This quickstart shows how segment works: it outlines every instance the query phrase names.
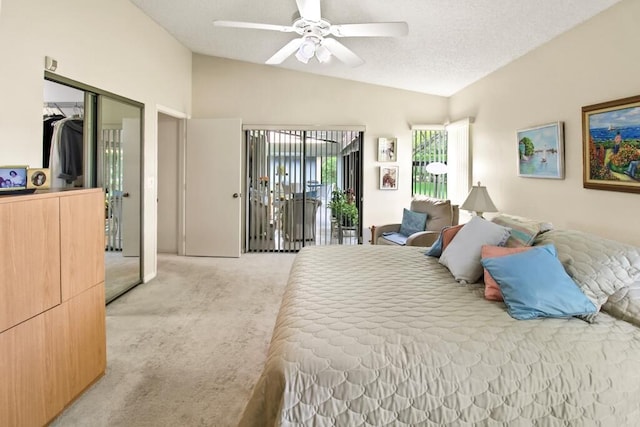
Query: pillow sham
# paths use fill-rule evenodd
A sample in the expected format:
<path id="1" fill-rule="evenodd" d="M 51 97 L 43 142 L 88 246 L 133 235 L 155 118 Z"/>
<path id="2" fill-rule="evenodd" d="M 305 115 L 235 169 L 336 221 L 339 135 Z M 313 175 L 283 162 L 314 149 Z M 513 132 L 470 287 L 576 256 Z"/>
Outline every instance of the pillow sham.
<path id="1" fill-rule="evenodd" d="M 399 231 L 400 234 L 408 237 L 409 236 L 417 232 L 424 231 L 425 229 L 427 218 L 427 214 L 425 213 L 417 212 L 404 208 L 402 222 Z"/>
<path id="2" fill-rule="evenodd" d="M 483 245 L 481 251 L 481 258 L 483 259 L 487 258 L 500 257 L 522 252 L 529 250 L 533 247 L 530 246 L 511 248 L 506 247 Z M 486 299 L 496 301 L 503 301 L 503 299 L 499 286 L 486 268 L 484 270 L 484 279 L 485 287 L 484 294 Z"/>
<path id="3" fill-rule="evenodd" d="M 506 214 L 499 214 L 490 221 L 506 227 L 511 228 L 511 234 L 505 245 L 507 247 L 516 247 L 531 246 L 534 242 L 536 237 L 541 233 L 549 230 L 550 224 L 546 223 L 542 223 L 528 218 Z"/>
<path id="4" fill-rule="evenodd" d="M 600 237 L 589 233 L 575 230 L 552 230 L 539 236 L 535 241 L 535 245 L 542 245 L 553 244 L 556 248 L 560 259 L 571 260 L 565 264 L 566 270 L 583 292 L 596 306 L 599 310 L 609 297 L 626 286 L 630 286 L 640 279 L 640 248 Z"/>
<path id="5" fill-rule="evenodd" d="M 566 272 L 557 257 L 554 245 L 545 245 L 532 248 L 526 251 L 500 257 L 484 258 L 482 263 L 499 285 L 509 314 L 515 319 L 524 320 L 545 317 L 560 318 L 592 314 L 597 311 L 597 307 L 590 301 Z"/>
<path id="6" fill-rule="evenodd" d="M 481 247 L 484 245 L 503 245 L 509 236 L 510 230 L 507 228 L 475 216 L 467 223 L 462 226 L 455 236 L 442 252 L 439 263 L 447 267 L 454 277 L 456 281 L 467 283 L 474 283 L 482 276 L 483 270 L 481 263 Z"/>

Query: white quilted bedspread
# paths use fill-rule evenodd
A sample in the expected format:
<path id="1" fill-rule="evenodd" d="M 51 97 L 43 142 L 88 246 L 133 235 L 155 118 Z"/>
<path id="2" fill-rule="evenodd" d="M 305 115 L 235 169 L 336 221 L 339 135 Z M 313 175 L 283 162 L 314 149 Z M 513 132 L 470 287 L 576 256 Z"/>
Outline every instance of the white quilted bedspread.
<path id="1" fill-rule="evenodd" d="M 423 256 L 424 248 L 380 246 L 305 247 L 295 260 L 275 328 L 265 368 L 242 418 L 241 426 L 404 426 L 439 425 L 462 426 L 489 425 L 640 426 L 640 328 L 602 313 L 592 325 L 576 318 L 517 321 L 508 316 L 503 303 L 484 300 L 479 285 L 459 285 L 437 259 Z"/>

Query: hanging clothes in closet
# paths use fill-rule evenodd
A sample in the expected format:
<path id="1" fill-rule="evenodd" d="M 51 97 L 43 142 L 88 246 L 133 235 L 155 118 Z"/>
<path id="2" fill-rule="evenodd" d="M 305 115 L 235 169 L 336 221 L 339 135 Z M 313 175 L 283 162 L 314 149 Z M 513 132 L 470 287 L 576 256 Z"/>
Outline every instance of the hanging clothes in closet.
<path id="1" fill-rule="evenodd" d="M 52 143 L 52 139 L 54 130 L 54 124 L 59 121 L 65 118 L 66 116 L 62 114 L 48 114 L 43 117 L 43 168 L 49 168 L 51 147 Z"/>
<path id="2" fill-rule="evenodd" d="M 50 152 L 49 167 L 51 171 L 52 186 L 57 188 L 73 186 L 74 182 L 83 175 L 83 119 L 73 117 L 55 121 Z"/>

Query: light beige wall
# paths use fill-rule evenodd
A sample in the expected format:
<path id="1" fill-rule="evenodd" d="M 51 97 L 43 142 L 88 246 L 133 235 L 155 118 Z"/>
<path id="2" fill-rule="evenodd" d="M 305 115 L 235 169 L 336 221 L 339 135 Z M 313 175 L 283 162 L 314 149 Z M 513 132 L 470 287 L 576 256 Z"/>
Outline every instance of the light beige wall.
<path id="1" fill-rule="evenodd" d="M 411 123 L 443 124 L 446 117 L 448 102 L 446 98 L 360 83 L 339 79 L 315 76 L 311 74 L 195 54 L 193 58 L 193 116 L 205 118 L 241 117 L 244 124 L 292 125 L 366 125 L 364 151 L 363 226 L 366 234 L 370 225 L 402 220 L 402 207 L 409 207 L 411 195 Z M 377 137 L 398 137 L 399 191 L 378 190 L 378 168 L 381 164 L 376 161 Z"/>
<path id="2" fill-rule="evenodd" d="M 29 0 L 3 0 L 0 16 L 0 56 L 3 60 L 0 82 L 0 163 L 28 164 L 34 167 L 41 166 L 43 81 L 45 55 L 59 60 L 56 74 L 141 102 L 145 104 L 144 181 L 147 187 L 144 200 L 145 222 L 144 252 L 146 257 L 144 274 L 147 279 L 155 274 L 155 213 L 156 139 L 157 104 L 189 114 L 191 102 L 191 52 L 183 46 L 127 0 L 65 0 L 51 1 Z"/>
<path id="3" fill-rule="evenodd" d="M 603 236 L 640 245 L 640 194 L 625 193 L 586 189 L 582 188 L 582 152 L 581 107 L 640 94 L 640 33 L 637 29 L 637 20 L 640 15 L 640 0 L 625 0 L 585 23 L 454 95 L 450 100 L 450 115 L 452 119 L 467 116 L 476 116 L 473 128 L 473 179 L 486 185 L 497 207 L 504 212 L 548 220 L 558 227 L 588 230 Z M 517 176 L 517 153 L 516 130 L 555 121 L 563 121 L 565 132 L 565 157 L 566 179 L 560 180 L 521 178 Z"/>

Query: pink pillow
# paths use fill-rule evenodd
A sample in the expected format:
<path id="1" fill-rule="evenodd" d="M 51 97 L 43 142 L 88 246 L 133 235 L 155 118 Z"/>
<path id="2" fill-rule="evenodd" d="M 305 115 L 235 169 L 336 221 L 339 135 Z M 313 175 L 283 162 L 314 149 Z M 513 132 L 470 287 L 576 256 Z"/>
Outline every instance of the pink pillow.
<path id="1" fill-rule="evenodd" d="M 483 245 L 481 251 L 481 259 L 487 258 L 500 257 L 530 250 L 532 246 L 522 247 L 507 247 Z M 503 301 L 503 299 L 499 286 L 486 269 L 484 269 L 485 297 L 486 299 L 496 301 Z"/>
<path id="2" fill-rule="evenodd" d="M 445 251 L 444 250 L 447 246 L 453 239 L 458 232 L 465 224 L 461 224 L 459 225 L 453 226 L 445 228 L 442 232 L 442 251 Z"/>

